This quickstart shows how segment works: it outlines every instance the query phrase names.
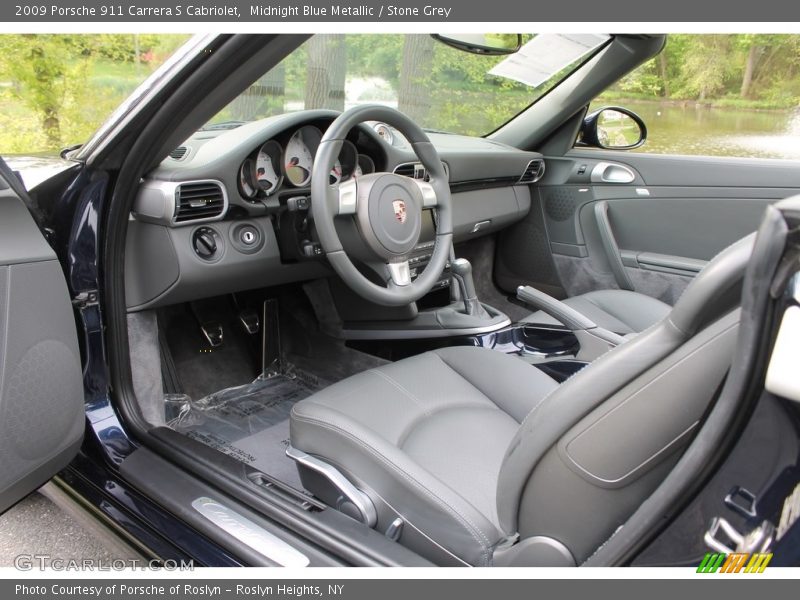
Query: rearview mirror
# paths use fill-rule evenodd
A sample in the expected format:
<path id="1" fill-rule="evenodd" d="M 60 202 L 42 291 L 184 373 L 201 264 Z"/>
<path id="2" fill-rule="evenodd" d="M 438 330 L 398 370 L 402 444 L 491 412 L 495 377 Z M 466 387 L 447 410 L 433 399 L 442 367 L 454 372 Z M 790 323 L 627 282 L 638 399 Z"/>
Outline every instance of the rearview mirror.
<path id="1" fill-rule="evenodd" d="M 451 35 L 431 34 L 434 39 L 459 50 L 475 54 L 492 55 L 504 55 L 516 53 L 522 45 L 522 34 L 492 33 L 485 34 L 455 34 Z"/>
<path id="2" fill-rule="evenodd" d="M 596 147 L 606 149 L 628 150 L 642 146 L 646 140 L 647 134 L 647 129 L 642 119 L 635 113 L 627 109 L 619 107 L 603 107 L 586 116 L 583 123 L 578 141 L 579 145 Z"/>

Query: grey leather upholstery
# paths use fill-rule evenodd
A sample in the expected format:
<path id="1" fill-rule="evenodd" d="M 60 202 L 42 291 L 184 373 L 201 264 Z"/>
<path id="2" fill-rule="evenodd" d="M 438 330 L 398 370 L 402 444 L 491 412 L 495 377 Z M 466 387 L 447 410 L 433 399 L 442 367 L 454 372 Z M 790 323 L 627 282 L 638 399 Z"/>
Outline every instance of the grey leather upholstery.
<path id="1" fill-rule="evenodd" d="M 461 559 L 471 564 L 488 565 L 493 548 L 507 536 L 499 525 L 495 501 L 498 475 L 507 448 L 527 414 L 558 384 L 537 369 L 501 353 L 478 348 L 458 347 L 430 352 L 362 373 L 331 386 L 294 406 L 291 416 L 291 444 L 310 454 L 320 456 L 341 469 L 378 504 L 384 503 L 397 507 L 403 518 L 452 553 L 457 549 Z M 395 516 L 390 509 L 379 510 L 379 529 L 385 529 Z"/>
<path id="2" fill-rule="evenodd" d="M 621 335 L 641 332 L 662 319 L 669 313 L 671 307 L 664 302 L 637 292 L 613 289 L 593 291 L 563 300 L 564 303 L 586 316 L 600 327 Z M 537 311 L 522 320 L 526 322 L 551 325 L 559 324 L 557 320 L 542 311 Z"/>
<path id="3" fill-rule="evenodd" d="M 726 249 L 705 268 L 666 317 L 603 356 L 561 385 L 516 357 L 483 348 L 447 348 L 403 360 L 351 377 L 296 404 L 291 415 L 291 445 L 336 467 L 372 499 L 378 513 L 378 529 L 384 531 L 398 515 L 406 522 L 399 542 L 441 564 L 502 565 L 576 565 L 586 560 L 656 488 L 690 441 L 729 366 L 738 330 L 740 286 L 753 244 L 753 235 Z M 325 483 L 305 476 L 302 483 L 311 491 L 323 498 Z"/>

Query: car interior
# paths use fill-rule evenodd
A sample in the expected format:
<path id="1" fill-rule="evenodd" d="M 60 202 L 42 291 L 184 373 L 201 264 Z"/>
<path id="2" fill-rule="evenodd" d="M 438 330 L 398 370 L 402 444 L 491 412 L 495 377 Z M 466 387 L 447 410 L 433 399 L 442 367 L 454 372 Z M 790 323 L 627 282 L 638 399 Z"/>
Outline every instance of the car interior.
<path id="1" fill-rule="evenodd" d="M 728 372 L 739 328 L 741 285 L 765 207 L 800 191 L 800 172 L 781 161 L 664 156 L 590 145 L 598 118 L 586 113 L 593 98 L 620 76 L 660 51 L 664 36 L 612 36 L 535 103 L 485 138 L 427 130 L 394 108 L 368 103 L 344 110 L 304 109 L 248 122 L 204 127 L 193 133 L 143 176 L 127 220 L 123 271 L 131 378 L 138 411 L 152 432 L 169 432 L 176 444 L 242 478 L 242 485 L 266 489 L 309 514 L 339 513 L 367 545 L 380 538 L 436 565 L 575 566 L 586 562 L 663 482 L 699 430 Z"/>

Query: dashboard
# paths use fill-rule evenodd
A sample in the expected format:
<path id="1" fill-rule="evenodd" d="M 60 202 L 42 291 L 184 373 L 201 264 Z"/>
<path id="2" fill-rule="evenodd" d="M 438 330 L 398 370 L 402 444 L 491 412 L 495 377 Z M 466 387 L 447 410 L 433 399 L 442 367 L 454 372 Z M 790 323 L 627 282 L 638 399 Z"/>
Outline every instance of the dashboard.
<path id="1" fill-rule="evenodd" d="M 316 236 L 311 210 L 310 186 L 316 152 L 325 131 L 339 113 L 327 110 L 311 110 L 281 115 L 247 123 L 219 123 L 196 132 L 142 180 L 129 221 L 125 272 L 128 309 L 132 311 L 249 289 L 330 276 L 330 270 Z M 483 138 L 429 132 L 448 174 L 453 200 L 454 237 L 456 242 L 494 232 L 522 219 L 530 208 L 530 187 L 543 175 L 544 161 L 538 153 L 526 152 Z M 328 177 L 331 185 L 376 172 L 389 172 L 422 179 L 428 175 L 402 134 L 385 123 L 365 122 L 350 130 Z M 419 248 L 421 258 L 431 244 L 432 232 L 428 231 Z"/>

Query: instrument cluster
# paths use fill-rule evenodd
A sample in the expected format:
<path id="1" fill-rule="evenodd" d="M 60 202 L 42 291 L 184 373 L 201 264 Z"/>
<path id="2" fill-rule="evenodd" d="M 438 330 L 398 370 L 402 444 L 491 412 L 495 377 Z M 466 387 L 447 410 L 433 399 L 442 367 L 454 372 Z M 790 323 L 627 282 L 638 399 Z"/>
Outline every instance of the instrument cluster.
<path id="1" fill-rule="evenodd" d="M 268 140 L 247 157 L 240 166 L 238 175 L 239 191 L 245 199 L 251 201 L 272 195 L 282 189 L 293 188 L 306 188 L 310 185 L 315 155 L 322 138 L 322 131 L 314 125 L 306 125 L 284 135 Z M 375 172 L 375 161 L 369 156 L 359 152 L 355 144 L 349 140 L 345 140 L 336 162 L 329 173 L 329 180 L 332 185 L 370 173 Z"/>

